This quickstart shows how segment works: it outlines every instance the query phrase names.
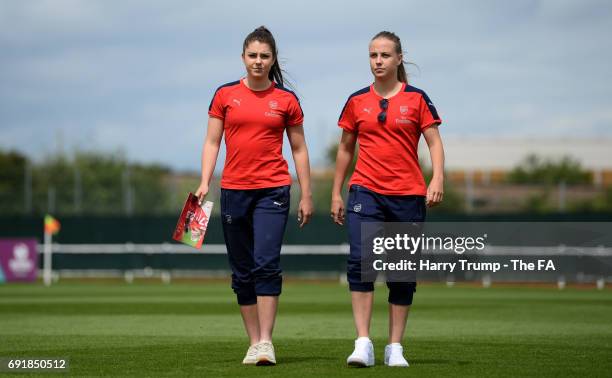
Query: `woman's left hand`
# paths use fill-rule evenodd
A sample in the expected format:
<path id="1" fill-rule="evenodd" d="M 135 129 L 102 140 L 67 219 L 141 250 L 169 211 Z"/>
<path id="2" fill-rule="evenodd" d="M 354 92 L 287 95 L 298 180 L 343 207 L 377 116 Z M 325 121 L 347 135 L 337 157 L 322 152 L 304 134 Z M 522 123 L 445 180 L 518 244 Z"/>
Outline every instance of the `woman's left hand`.
<path id="1" fill-rule="evenodd" d="M 313 205 L 312 196 L 306 197 L 301 197 L 299 204 L 298 212 L 298 216 L 297 221 L 298 219 L 299 227 L 301 228 L 309 222 L 312 216 L 313 212 Z"/>
<path id="2" fill-rule="evenodd" d="M 437 205 L 442 202 L 444 190 L 443 189 L 443 179 L 439 178 L 432 178 L 432 179 L 427 190 L 426 203 L 427 207 L 433 207 Z"/>

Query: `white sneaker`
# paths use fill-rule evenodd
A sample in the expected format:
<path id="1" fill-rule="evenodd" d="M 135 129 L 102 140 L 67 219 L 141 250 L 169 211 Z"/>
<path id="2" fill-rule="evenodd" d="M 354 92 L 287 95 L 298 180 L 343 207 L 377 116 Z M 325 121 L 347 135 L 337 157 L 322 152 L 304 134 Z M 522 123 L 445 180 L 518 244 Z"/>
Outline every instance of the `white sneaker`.
<path id="1" fill-rule="evenodd" d="M 246 365 L 252 365 L 256 364 L 257 360 L 257 358 L 258 344 L 254 344 L 249 347 L 245 356 L 242 363 Z"/>
<path id="2" fill-rule="evenodd" d="M 388 366 L 395 367 L 408 367 L 409 365 L 408 361 L 404 358 L 403 353 L 403 348 L 400 343 L 391 343 L 393 344 L 386 345 L 385 349 L 384 364 Z"/>
<path id="3" fill-rule="evenodd" d="M 355 348 L 353 352 L 347 359 L 347 364 L 350 366 L 361 367 L 365 367 L 374 366 L 375 362 L 373 345 L 370 339 L 366 337 L 359 337 L 355 342 Z"/>
<path id="4" fill-rule="evenodd" d="M 264 341 L 259 343 L 257 348 L 256 363 L 257 366 L 276 365 L 276 362 L 274 348 L 272 342 L 268 341 Z"/>

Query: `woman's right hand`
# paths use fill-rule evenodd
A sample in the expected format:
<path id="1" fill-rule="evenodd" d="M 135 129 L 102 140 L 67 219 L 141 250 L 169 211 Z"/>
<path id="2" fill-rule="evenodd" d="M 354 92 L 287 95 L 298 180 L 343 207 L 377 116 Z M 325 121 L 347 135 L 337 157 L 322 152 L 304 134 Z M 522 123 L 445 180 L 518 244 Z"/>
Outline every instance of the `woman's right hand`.
<path id="1" fill-rule="evenodd" d="M 332 197 L 331 206 L 331 216 L 334 222 L 339 225 L 343 225 L 345 216 L 344 202 L 341 195 Z"/>
<path id="2" fill-rule="evenodd" d="M 200 183 L 200 185 L 197 190 L 195 194 L 196 197 L 198 197 L 198 202 L 200 206 L 203 202 L 205 198 L 208 193 L 209 189 L 209 185 L 206 183 Z"/>

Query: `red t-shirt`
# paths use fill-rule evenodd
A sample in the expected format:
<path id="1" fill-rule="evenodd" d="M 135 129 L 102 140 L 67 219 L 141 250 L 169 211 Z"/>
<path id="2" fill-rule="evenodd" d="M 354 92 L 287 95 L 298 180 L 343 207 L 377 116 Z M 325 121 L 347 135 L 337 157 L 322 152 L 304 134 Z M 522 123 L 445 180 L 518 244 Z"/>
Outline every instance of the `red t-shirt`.
<path id="1" fill-rule="evenodd" d="M 223 85 L 217 89 L 209 108 L 209 116 L 223 120 L 226 149 L 226 158 L 220 187 L 227 189 L 254 189 L 290 185 L 291 181 L 287 163 L 282 155 L 283 134 L 286 127 L 301 125 L 303 121 L 303 113 L 298 99 L 294 93 L 273 83 L 268 89 L 261 91 L 250 90 L 241 80 Z"/>
<path id="2" fill-rule="evenodd" d="M 382 110 L 380 103 L 382 97 L 375 93 L 372 85 L 354 93 L 348 98 L 337 125 L 349 132 L 358 134 L 359 150 L 356 168 L 348 185 L 357 184 L 384 195 L 426 195 L 426 187 L 418 161 L 418 144 L 422 131 L 430 126 L 440 124 L 441 121 L 433 104 L 424 91 L 403 83 L 400 92 L 388 99 L 387 113 L 385 122 L 379 122 L 378 117 Z"/>

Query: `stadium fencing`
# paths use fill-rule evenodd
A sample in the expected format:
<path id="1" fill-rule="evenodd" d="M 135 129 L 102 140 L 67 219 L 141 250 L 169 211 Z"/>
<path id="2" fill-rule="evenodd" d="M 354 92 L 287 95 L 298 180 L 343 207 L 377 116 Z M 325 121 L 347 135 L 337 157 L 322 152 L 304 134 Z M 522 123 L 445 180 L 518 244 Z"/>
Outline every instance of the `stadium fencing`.
<path id="1" fill-rule="evenodd" d="M 435 263 L 453 263 L 480 267 L 484 269 L 458 269 L 452 273 L 445 270 L 434 271 L 430 270 L 419 272 L 419 281 L 445 282 L 450 286 L 457 282 L 481 282 L 485 287 L 497 282 L 556 283 L 561 289 L 568 283 L 595 283 L 598 288 L 603 288 L 607 282 L 612 282 L 612 248 L 602 247 L 574 247 L 561 245 L 556 247 L 488 246 L 482 251 L 458 254 L 444 250 L 424 250 L 421 257 Z M 179 244 L 162 243 L 158 244 L 62 244 L 54 243 L 52 259 L 54 281 L 64 278 L 102 278 L 106 277 L 123 278 L 129 283 L 138 278 L 159 278 L 162 282 L 169 283 L 175 278 L 228 278 L 230 273 L 224 244 L 207 244 L 201 251 Z M 350 249 L 347 244 L 333 245 L 284 245 L 281 252 L 281 263 L 284 276 L 311 279 L 335 279 L 345 283 L 346 259 Z M 555 269 L 544 269 L 545 263 L 538 270 L 538 261 L 552 261 Z M 503 266 L 509 264 L 509 268 L 491 272 L 490 266 Z M 43 253 L 43 244 L 38 244 L 39 253 Z M 534 270 L 527 269 L 528 264 L 533 264 Z M 379 275 L 379 281 L 384 281 L 384 275 Z M 515 264 L 519 269 L 512 269 Z"/>

